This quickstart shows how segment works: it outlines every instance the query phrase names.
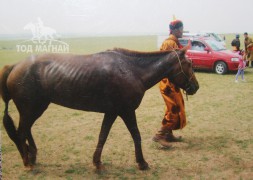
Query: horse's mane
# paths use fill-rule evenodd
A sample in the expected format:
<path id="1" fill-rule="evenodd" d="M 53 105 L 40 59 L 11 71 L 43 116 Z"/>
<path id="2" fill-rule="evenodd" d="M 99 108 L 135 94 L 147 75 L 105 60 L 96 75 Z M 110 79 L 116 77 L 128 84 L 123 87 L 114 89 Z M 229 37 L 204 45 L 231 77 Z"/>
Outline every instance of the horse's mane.
<path id="1" fill-rule="evenodd" d="M 157 51 L 147 52 L 143 52 L 131 50 L 126 49 L 122 48 L 115 48 L 111 51 L 114 51 L 128 56 L 135 57 L 149 57 L 161 55 L 165 55 L 173 51 L 170 50 L 164 51 Z"/>

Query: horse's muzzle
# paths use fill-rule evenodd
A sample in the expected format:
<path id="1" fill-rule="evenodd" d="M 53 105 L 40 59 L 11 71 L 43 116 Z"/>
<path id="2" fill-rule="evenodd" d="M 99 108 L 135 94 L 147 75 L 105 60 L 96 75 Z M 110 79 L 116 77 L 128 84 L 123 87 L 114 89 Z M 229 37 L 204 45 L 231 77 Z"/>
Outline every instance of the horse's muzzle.
<path id="1" fill-rule="evenodd" d="M 190 83 L 186 86 L 186 90 L 185 90 L 188 95 L 194 95 L 197 91 L 199 88 L 199 84 L 194 82 L 195 83 Z"/>

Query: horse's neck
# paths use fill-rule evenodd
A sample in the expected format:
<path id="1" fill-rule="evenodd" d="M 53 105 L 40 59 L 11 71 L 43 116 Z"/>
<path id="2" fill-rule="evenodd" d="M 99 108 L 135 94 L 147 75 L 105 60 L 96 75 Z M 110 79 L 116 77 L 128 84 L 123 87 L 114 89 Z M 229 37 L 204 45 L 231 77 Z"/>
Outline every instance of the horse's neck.
<path id="1" fill-rule="evenodd" d="M 173 67 L 173 63 L 174 65 L 176 62 L 175 58 L 173 58 L 173 53 L 169 53 L 167 54 L 166 54 L 158 56 L 145 58 L 144 61 L 149 61 L 143 67 L 143 69 L 140 74 L 140 76 L 144 85 L 145 88 L 148 89 L 155 85 L 156 84 L 164 78 L 169 76 L 167 75 L 172 71 Z"/>

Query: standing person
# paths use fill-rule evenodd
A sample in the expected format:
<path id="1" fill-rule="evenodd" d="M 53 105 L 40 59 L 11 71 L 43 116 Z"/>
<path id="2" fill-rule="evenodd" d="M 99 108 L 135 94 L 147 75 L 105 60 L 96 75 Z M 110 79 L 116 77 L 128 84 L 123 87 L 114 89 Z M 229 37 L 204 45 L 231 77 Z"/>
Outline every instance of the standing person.
<path id="1" fill-rule="evenodd" d="M 244 58 L 240 58 L 239 60 L 238 71 L 236 75 L 235 81 L 237 84 L 239 75 L 241 75 L 242 81 L 246 82 L 244 76 L 244 70 L 246 67 L 246 60 Z"/>
<path id="2" fill-rule="evenodd" d="M 244 33 L 245 41 L 244 39 L 245 48 L 246 60 L 249 61 L 249 67 L 253 67 L 253 42 L 251 38 L 249 36 L 248 38 L 248 33 L 246 32 Z"/>
<path id="3" fill-rule="evenodd" d="M 239 36 L 240 38 L 239 34 L 236 34 L 236 38 L 232 40 L 234 41 L 231 42 L 232 49 L 233 47 L 233 51 L 240 51 L 240 41 Z"/>
<path id="4" fill-rule="evenodd" d="M 184 100 L 181 92 L 179 87 L 177 87 L 173 84 L 166 78 L 161 81 L 159 86 L 161 94 L 165 102 L 166 108 L 164 117 L 162 121 L 162 125 L 161 129 L 157 132 L 153 138 L 153 141 L 157 142 L 164 146 L 168 146 L 169 148 L 169 142 L 173 142 L 180 141 L 182 137 L 176 137 L 173 135 L 173 131 L 178 129 L 182 129 L 186 124 L 186 118 L 185 113 Z M 182 21 L 178 20 L 175 20 L 170 23 L 169 28 L 170 26 L 170 33 L 169 38 L 165 40 L 160 48 L 160 50 L 173 50 L 180 49 L 183 47 L 179 42 L 178 38 L 181 38 L 183 34 L 183 25 Z"/>

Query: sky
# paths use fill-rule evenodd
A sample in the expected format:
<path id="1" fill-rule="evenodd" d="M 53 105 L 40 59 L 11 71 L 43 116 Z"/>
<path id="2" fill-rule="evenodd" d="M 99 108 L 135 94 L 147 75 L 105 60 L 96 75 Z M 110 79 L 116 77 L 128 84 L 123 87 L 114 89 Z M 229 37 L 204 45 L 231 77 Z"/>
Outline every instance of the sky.
<path id="1" fill-rule="evenodd" d="M 23 1 L 19 0 L 0 0 L 0 34 L 10 34 L 31 33 L 28 29 L 23 29 L 28 23 L 36 24 L 40 19 L 44 27 L 48 27 L 53 29 L 60 34 L 104 35 L 133 34 L 143 35 L 152 34 L 161 34 L 168 33 L 170 21 L 173 19 L 173 15 L 184 22 L 184 29 L 193 33 L 198 32 L 233 33 L 245 33 L 243 32 L 253 33 L 253 0 L 243 0 L 239 1 L 233 0 L 27 0 Z"/>

